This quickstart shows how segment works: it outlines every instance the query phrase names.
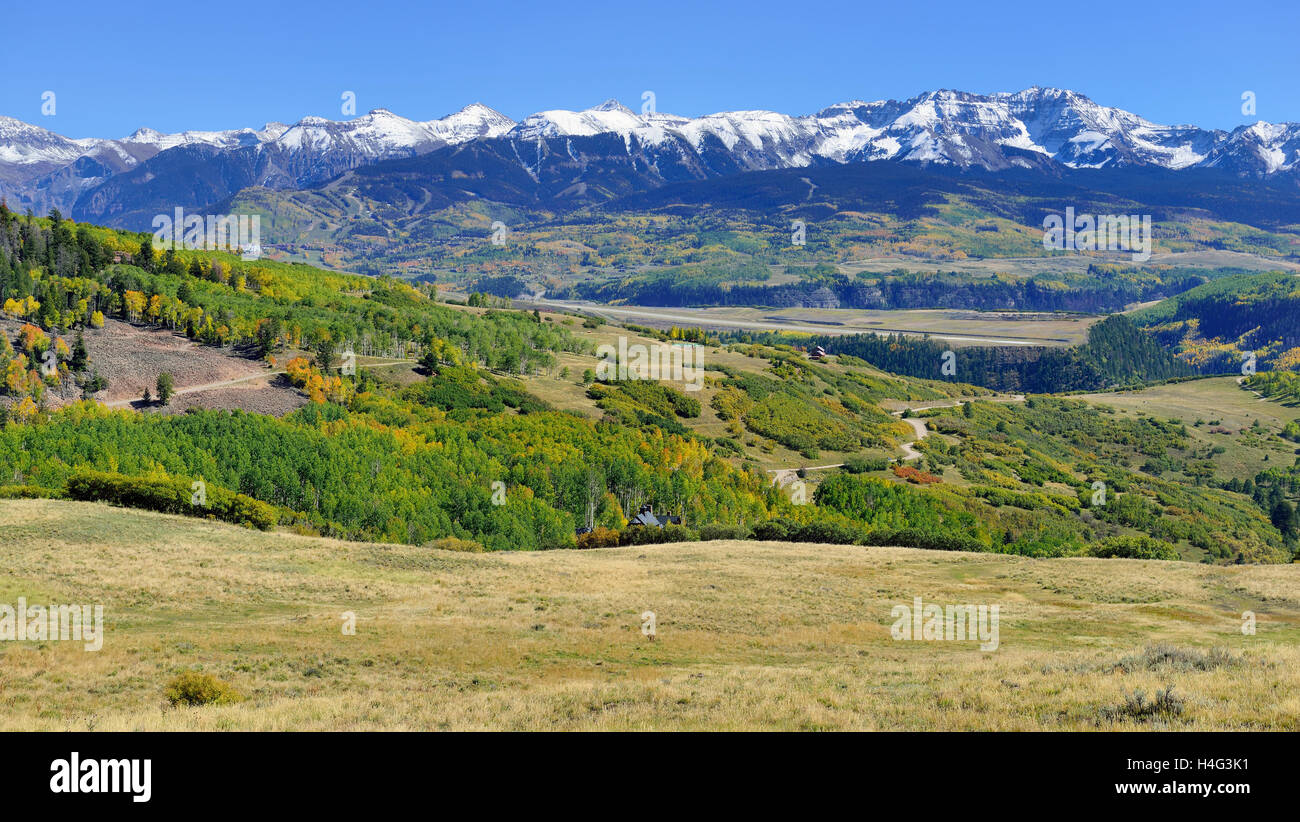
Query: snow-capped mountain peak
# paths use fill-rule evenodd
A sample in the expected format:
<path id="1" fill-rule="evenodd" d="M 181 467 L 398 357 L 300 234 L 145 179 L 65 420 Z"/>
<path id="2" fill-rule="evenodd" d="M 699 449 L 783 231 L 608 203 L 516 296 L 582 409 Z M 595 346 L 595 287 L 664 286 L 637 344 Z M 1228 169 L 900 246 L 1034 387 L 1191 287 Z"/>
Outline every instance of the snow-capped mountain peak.
<path id="1" fill-rule="evenodd" d="M 630 115 L 635 116 L 635 113 L 615 98 L 610 98 L 599 105 L 592 108 L 590 111 L 613 112 L 618 112 Z"/>
<path id="2" fill-rule="evenodd" d="M 438 120 L 429 121 L 425 124 L 433 134 L 443 141 L 455 145 L 481 138 L 490 139 L 502 136 L 516 125 L 514 121 L 497 111 L 481 103 L 476 102 Z"/>
<path id="3" fill-rule="evenodd" d="M 565 136 L 589 136 L 608 133 L 620 134 L 626 137 L 631 134 L 659 132 L 659 127 L 651 124 L 616 100 L 610 99 L 595 107 L 576 112 L 568 110 L 557 109 L 538 112 L 527 117 L 511 131 L 511 136 L 523 139 L 529 139 Z"/>
<path id="4" fill-rule="evenodd" d="M 0 115 L 0 163 L 19 165 L 33 165 L 71 162 L 85 150 L 79 143 L 35 125 L 29 124 L 11 117 Z"/>

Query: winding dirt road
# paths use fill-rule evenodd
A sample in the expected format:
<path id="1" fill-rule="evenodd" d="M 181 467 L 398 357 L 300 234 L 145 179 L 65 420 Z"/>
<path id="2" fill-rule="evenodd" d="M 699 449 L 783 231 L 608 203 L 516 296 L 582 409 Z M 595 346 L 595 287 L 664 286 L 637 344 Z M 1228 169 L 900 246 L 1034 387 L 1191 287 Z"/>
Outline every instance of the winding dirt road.
<path id="1" fill-rule="evenodd" d="M 915 442 L 927 436 L 930 432 L 924 420 L 910 417 L 901 417 L 906 411 L 911 411 L 958 407 L 968 401 L 1001 402 L 1025 402 L 1025 395 L 1012 395 L 1004 397 L 999 396 L 971 398 L 955 402 L 939 404 L 935 403 L 925 403 L 893 412 L 893 416 L 897 416 L 910 425 L 916 433 L 916 437 L 912 441 L 900 443 L 900 448 L 903 452 L 902 462 L 918 459 L 923 455 L 912 446 Z"/>
<path id="2" fill-rule="evenodd" d="M 903 454 L 897 461 L 904 462 L 919 459 L 924 455 L 913 447 L 913 443 L 929 435 L 930 431 L 923 419 L 902 416 L 905 412 L 914 411 L 957 407 L 968 401 L 1003 402 L 1025 402 L 1025 395 L 1019 395 L 976 397 L 949 403 L 923 403 L 892 412 L 893 416 L 899 417 L 913 429 L 916 435 L 913 440 L 900 443 L 899 447 Z M 767 469 L 773 476 L 773 483 L 782 488 L 796 479 L 798 468 Z M 829 469 L 842 467 L 843 463 L 829 465 L 804 467 L 805 471 Z"/>

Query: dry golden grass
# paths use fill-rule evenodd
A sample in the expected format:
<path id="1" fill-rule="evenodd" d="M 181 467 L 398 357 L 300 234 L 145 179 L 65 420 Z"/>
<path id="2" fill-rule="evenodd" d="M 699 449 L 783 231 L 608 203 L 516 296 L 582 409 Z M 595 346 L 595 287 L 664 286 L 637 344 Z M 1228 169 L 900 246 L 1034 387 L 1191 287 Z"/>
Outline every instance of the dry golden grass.
<path id="1" fill-rule="evenodd" d="M 1286 422 L 1300 417 L 1300 408 L 1266 400 L 1254 392 L 1239 386 L 1237 377 L 1226 376 L 1147 387 L 1139 390 L 1079 395 L 1081 399 L 1100 405 L 1106 405 L 1132 412 L 1140 412 L 1165 418 L 1178 418 L 1191 425 L 1197 419 L 1214 419 L 1227 428 L 1247 427 L 1257 420 L 1271 429 L 1281 428 Z"/>
<path id="2" fill-rule="evenodd" d="M 1300 729 L 1300 566 L 1209 567 L 1194 564 L 1080 559 L 1055 560 L 848 546 L 723 542 L 580 551 L 473 555 L 254 532 L 215 523 L 75 502 L 0 501 L 0 602 L 103 603 L 107 633 L 102 651 L 91 653 L 75 642 L 0 642 L 0 729 L 931 729 Z M 917 596 L 934 603 L 1001 605 L 1000 649 L 985 654 L 972 642 L 903 642 L 890 639 L 890 609 Z M 177 672 L 199 668 L 233 684 L 248 699 L 235 705 L 168 708 L 162 688 Z M 1155 722 L 1106 718 L 1134 690 L 1151 695 L 1170 684 L 1186 702 L 1182 715 Z M 1144 660 L 1143 649 L 1158 642 L 1186 651 L 1189 664 Z M 1233 655 L 1228 664 L 1196 667 L 1198 656 L 1217 646 Z M 657 642 L 642 636 L 639 615 L 657 613 Z M 1241 635 L 1241 612 L 1258 614 L 1258 635 Z M 342 635 L 341 613 L 357 613 L 356 635 Z"/>

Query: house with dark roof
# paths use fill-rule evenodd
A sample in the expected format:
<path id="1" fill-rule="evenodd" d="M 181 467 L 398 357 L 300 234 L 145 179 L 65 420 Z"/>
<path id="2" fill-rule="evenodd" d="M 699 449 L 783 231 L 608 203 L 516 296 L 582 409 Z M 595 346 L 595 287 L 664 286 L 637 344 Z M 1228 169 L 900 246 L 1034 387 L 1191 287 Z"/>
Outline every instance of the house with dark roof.
<path id="1" fill-rule="evenodd" d="M 628 526 L 648 526 L 661 528 L 668 524 L 677 525 L 682 525 L 682 517 L 670 515 L 658 516 L 654 514 L 650 504 L 643 504 L 639 512 L 628 521 Z"/>
<path id="2" fill-rule="evenodd" d="M 650 504 L 644 504 L 638 513 L 629 520 L 628 526 L 642 526 L 663 528 L 663 522 L 654 515 Z"/>

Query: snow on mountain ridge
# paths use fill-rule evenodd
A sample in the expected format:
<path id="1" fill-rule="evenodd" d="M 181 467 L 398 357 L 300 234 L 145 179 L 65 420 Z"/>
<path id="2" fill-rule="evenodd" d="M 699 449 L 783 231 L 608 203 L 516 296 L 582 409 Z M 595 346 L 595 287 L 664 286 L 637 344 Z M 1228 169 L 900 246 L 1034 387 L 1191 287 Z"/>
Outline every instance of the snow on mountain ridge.
<path id="1" fill-rule="evenodd" d="M 0 114 L 0 162 L 22 165 L 45 163 L 71 162 L 84 150 L 77 142 L 40 127 Z"/>
<path id="2" fill-rule="evenodd" d="M 514 125 L 513 121 L 481 103 L 475 103 L 445 117 L 425 122 L 410 120 L 381 107 L 351 120 L 336 121 L 314 116 L 305 117 L 268 142 L 289 150 L 310 150 L 315 152 L 340 151 L 376 158 L 401 156 L 428 151 L 443 145 L 457 145 L 475 139 L 501 136 Z"/>
<path id="3" fill-rule="evenodd" d="M 1257 157 L 1263 174 L 1293 168 L 1298 157 L 1286 143 L 1294 137 L 1287 124 L 1259 124 L 1229 133 L 1181 125 L 1159 125 L 1121 109 L 1103 106 L 1072 90 L 1036 86 L 1019 91 L 984 95 L 948 89 L 925 92 L 905 101 L 845 101 L 808 115 L 795 116 L 764 110 L 727 111 L 691 118 L 654 112 L 639 115 L 613 98 L 586 110 L 551 109 L 534 113 L 518 123 L 478 102 L 437 120 L 413 121 L 381 108 L 348 121 L 307 115 L 291 126 L 272 122 L 260 130 L 186 131 L 168 135 L 146 127 L 121 140 L 72 140 L 10 118 L 0 118 L 0 162 L 60 164 L 88 154 L 112 152 L 130 166 L 142 155 L 134 146 L 149 146 L 159 152 L 182 145 L 207 145 L 222 149 L 271 144 L 288 151 L 341 152 L 376 159 L 422 153 L 442 146 L 505 136 L 521 139 L 619 134 L 631 152 L 632 137 L 644 145 L 658 146 L 677 137 L 696 151 L 715 140 L 729 152 L 740 152 L 742 168 L 801 167 L 819 159 L 840 162 L 868 159 L 899 159 L 997 167 L 1006 164 L 997 147 L 1041 154 L 1066 166 L 1080 168 L 1122 164 L 1152 164 L 1176 170 L 1201 164 L 1222 164 L 1225 144 L 1235 141 L 1237 159 Z"/>
<path id="4" fill-rule="evenodd" d="M 675 135 L 699 152 L 709 138 L 716 139 L 727 151 L 744 153 L 742 165 L 752 168 L 803 166 L 819 158 L 836 162 L 886 158 L 1000 167 L 1006 158 L 991 156 L 997 146 L 1037 153 L 1071 167 L 1097 167 L 1113 163 L 1150 163 L 1178 169 L 1202 162 L 1223 134 L 1182 126 L 1160 126 L 1123 110 L 1101 106 L 1074 91 L 1036 87 L 1018 92 L 981 95 L 946 89 L 923 93 L 904 102 L 847 100 L 810 115 L 794 116 L 762 110 L 720 112 L 693 118 L 657 113 L 639 115 L 613 100 L 579 112 L 555 108 L 530 115 L 509 132 L 511 137 L 527 139 L 612 133 L 656 145 Z"/>
<path id="5" fill-rule="evenodd" d="M 506 139 L 515 142 L 565 138 L 561 150 L 584 167 L 610 151 L 631 159 L 631 167 L 676 168 L 675 174 L 693 176 L 888 159 L 990 169 L 1053 163 L 1072 168 L 1158 167 L 1172 169 L 1203 167 L 1254 177 L 1300 172 L 1300 124 L 1259 122 L 1228 131 L 1154 123 L 1125 110 L 1103 106 L 1076 91 L 1036 86 L 1019 91 L 981 94 L 945 89 L 923 92 L 905 100 L 844 101 L 803 116 L 764 110 L 725 111 L 693 117 L 650 111 L 639 113 L 612 99 L 581 111 L 554 109 L 536 112 L 518 122 L 478 102 L 438 119 L 417 122 L 380 107 L 347 121 L 309 115 L 292 124 L 268 123 L 260 129 L 166 133 L 145 127 L 121 139 L 69 138 L 13 118 L 0 116 L 0 194 L 39 208 L 70 206 L 85 192 L 170 150 L 191 151 L 175 168 L 212 162 L 250 168 L 235 152 L 256 153 L 254 184 L 275 188 L 301 187 L 368 163 L 423 154 L 480 140 Z M 530 175 L 540 154 L 512 149 Z M 581 140 L 603 135 L 621 137 L 614 145 L 597 140 L 584 147 Z"/>
<path id="6" fill-rule="evenodd" d="M 128 137 L 113 141 L 101 140 L 93 141 L 97 144 L 112 142 L 151 145 L 162 151 L 181 145 L 191 145 L 200 144 L 225 149 L 265 142 L 275 139 L 289 127 L 279 123 L 268 123 L 261 131 L 248 128 L 220 131 L 199 131 L 189 130 L 169 135 L 147 127 L 139 128 Z"/>

